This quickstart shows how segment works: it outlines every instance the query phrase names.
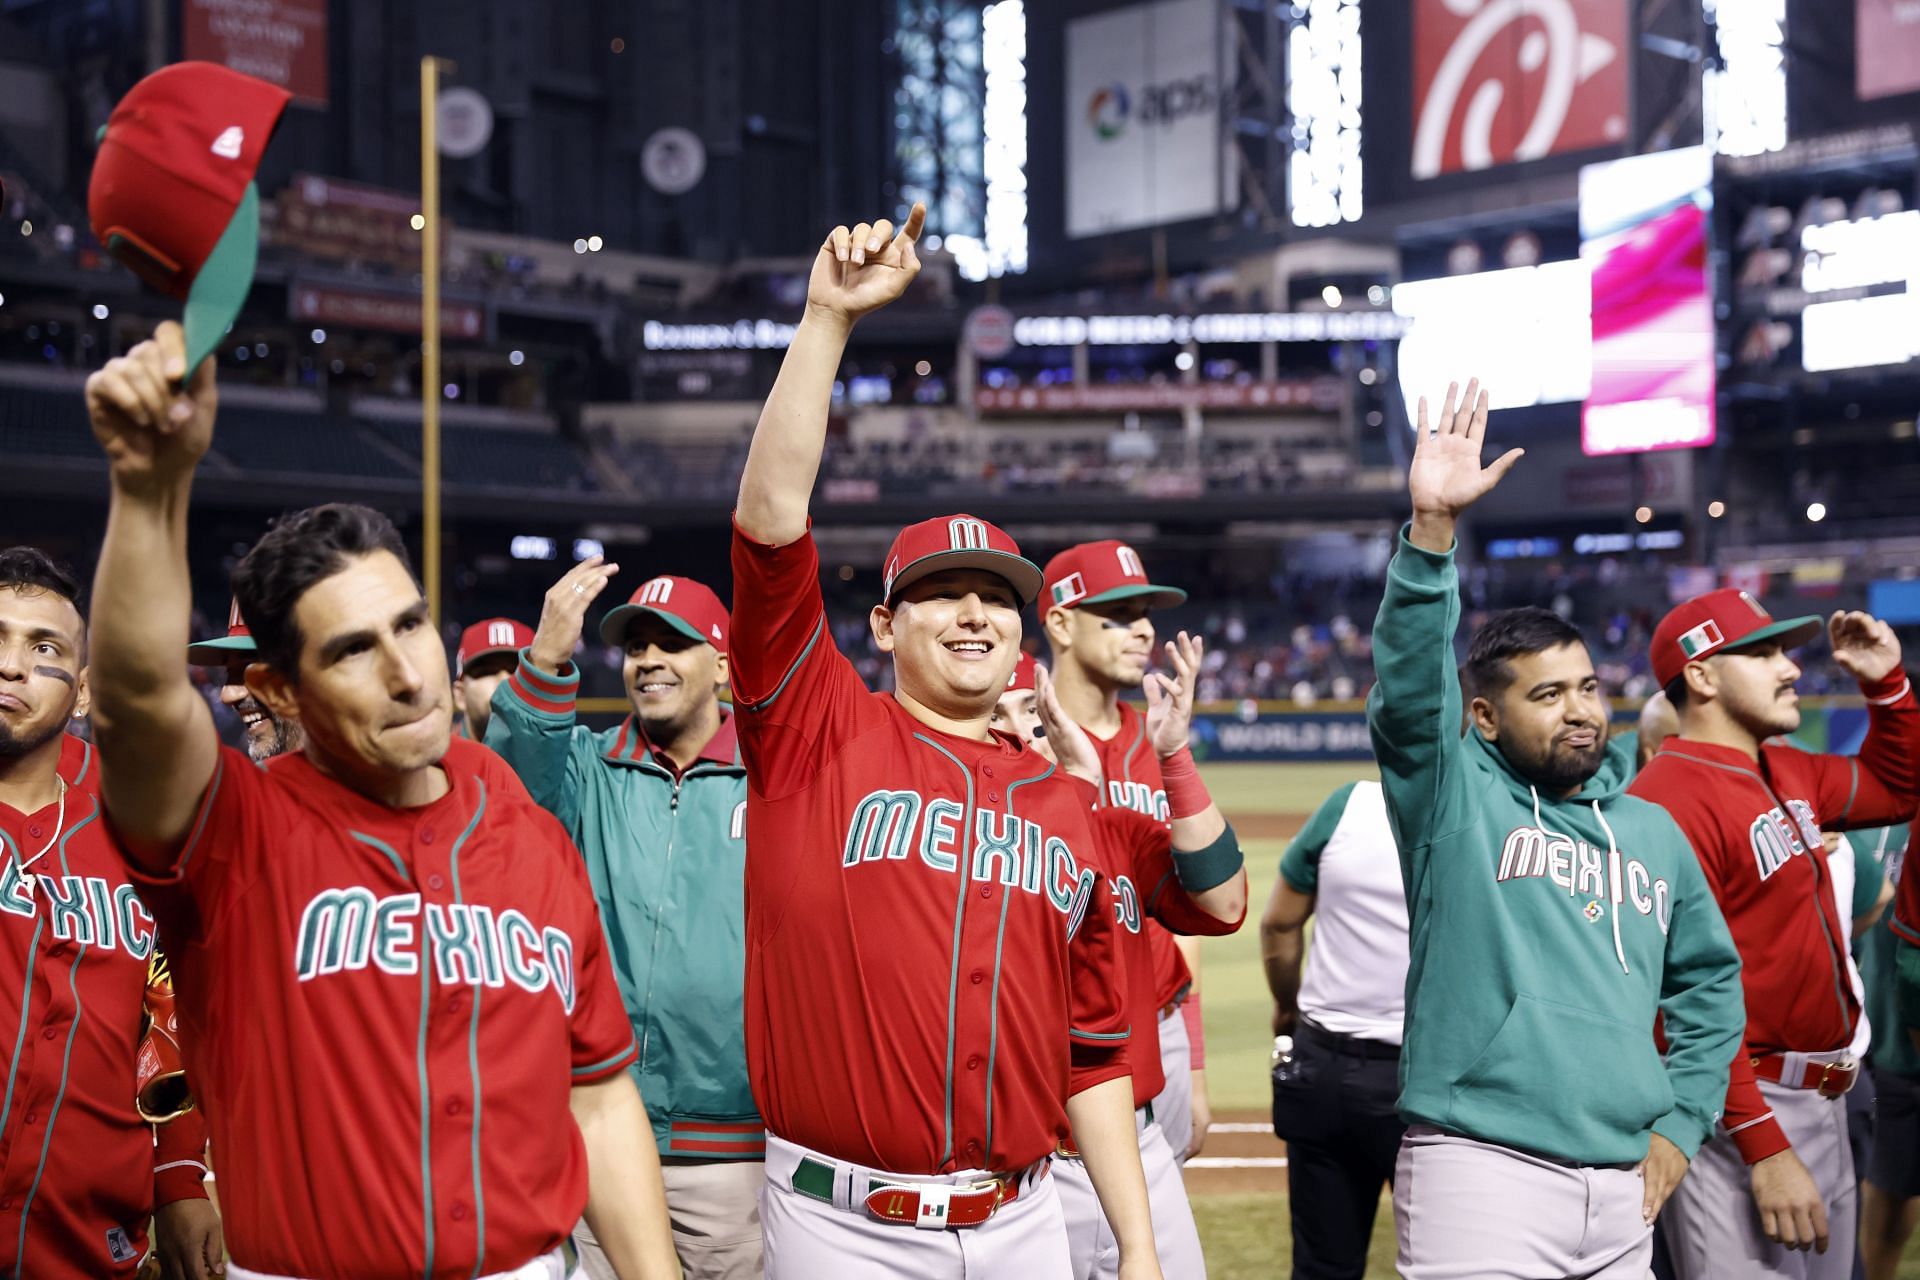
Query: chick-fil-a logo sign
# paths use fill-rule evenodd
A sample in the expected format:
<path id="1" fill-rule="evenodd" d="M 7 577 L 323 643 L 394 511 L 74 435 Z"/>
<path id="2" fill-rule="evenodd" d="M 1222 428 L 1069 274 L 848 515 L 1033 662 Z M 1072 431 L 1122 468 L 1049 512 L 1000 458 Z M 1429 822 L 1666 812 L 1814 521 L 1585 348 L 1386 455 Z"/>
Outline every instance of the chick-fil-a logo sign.
<path id="1" fill-rule="evenodd" d="M 1422 179 L 1615 143 L 1625 137 L 1628 93 L 1626 0 L 1414 0 L 1415 123 L 1411 165 L 1414 177 Z"/>

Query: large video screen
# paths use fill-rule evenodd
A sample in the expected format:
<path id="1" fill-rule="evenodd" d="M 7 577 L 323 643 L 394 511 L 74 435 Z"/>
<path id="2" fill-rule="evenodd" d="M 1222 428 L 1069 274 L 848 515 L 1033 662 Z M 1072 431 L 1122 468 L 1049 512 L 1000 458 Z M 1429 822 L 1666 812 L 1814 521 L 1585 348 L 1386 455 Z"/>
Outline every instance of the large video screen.
<path id="1" fill-rule="evenodd" d="M 1712 153 L 1703 146 L 1587 166 L 1579 179 L 1582 256 L 1591 269 L 1592 382 L 1582 415 L 1582 445 L 1588 455 L 1600 455 L 1703 446 L 1715 440 L 1715 340 L 1707 261 Z"/>

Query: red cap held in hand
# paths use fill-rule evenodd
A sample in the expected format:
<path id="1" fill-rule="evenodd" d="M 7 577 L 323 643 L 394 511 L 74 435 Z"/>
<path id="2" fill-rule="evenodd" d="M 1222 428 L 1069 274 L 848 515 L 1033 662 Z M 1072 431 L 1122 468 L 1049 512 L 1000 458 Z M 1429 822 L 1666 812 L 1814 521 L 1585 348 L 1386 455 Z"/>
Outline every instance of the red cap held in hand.
<path id="1" fill-rule="evenodd" d="M 253 176 L 291 95 L 279 87 L 213 63 L 185 62 L 162 68 L 138 82 L 115 107 L 103 132 L 89 187 L 89 215 L 94 234 L 110 254 L 158 290 L 186 302 L 184 318 L 189 375 L 219 343 L 238 314 L 252 282 L 258 247 L 258 198 Z"/>

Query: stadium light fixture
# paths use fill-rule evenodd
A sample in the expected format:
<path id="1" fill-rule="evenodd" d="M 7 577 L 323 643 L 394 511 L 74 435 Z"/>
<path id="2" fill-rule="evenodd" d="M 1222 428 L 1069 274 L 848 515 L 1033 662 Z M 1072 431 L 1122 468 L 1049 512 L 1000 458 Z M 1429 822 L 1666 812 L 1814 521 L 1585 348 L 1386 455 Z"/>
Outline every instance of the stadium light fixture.
<path id="1" fill-rule="evenodd" d="M 104 320 L 109 317 L 110 311 L 106 304 L 94 304 L 91 310 L 94 319 L 99 320 Z"/>
<path id="2" fill-rule="evenodd" d="M 604 243 L 602 237 L 596 234 L 587 238 L 586 244 L 588 251 L 597 253 L 602 250 Z"/>
<path id="3" fill-rule="evenodd" d="M 1635 518 L 1637 522 L 1644 525 L 1650 523 L 1654 515 L 1652 508 L 1648 506 L 1642 505 L 1635 510 Z"/>
<path id="4" fill-rule="evenodd" d="M 1806 510 L 1806 517 L 1810 522 L 1817 523 L 1823 521 L 1827 514 L 1827 509 L 1824 503 L 1818 501 L 1809 504 Z"/>
<path id="5" fill-rule="evenodd" d="M 1313 0 L 1292 5 L 1289 14 L 1292 25 L 1287 36 L 1287 110 L 1291 120 L 1288 163 L 1288 200 L 1290 216 L 1295 226 L 1318 227 L 1359 220 L 1363 212 L 1361 143 L 1363 110 L 1361 69 L 1360 0 Z"/>
<path id="6" fill-rule="evenodd" d="M 511 366 L 518 367 L 523 365 L 525 361 L 525 353 L 517 348 L 509 352 L 508 357 L 508 361 Z"/>
<path id="7" fill-rule="evenodd" d="M 1174 363 L 1176 368 L 1183 372 L 1191 370 L 1195 363 L 1195 357 L 1191 352 L 1181 351 L 1175 356 Z"/>
<path id="8" fill-rule="evenodd" d="M 417 232 L 423 231 L 426 223 L 424 215 L 420 213 L 416 213 L 411 216 L 410 222 L 411 229 Z"/>
<path id="9" fill-rule="evenodd" d="M 310 336 L 311 341 L 316 345 L 323 344 L 327 341 L 327 332 L 322 328 L 316 328 L 311 331 Z"/>
<path id="10" fill-rule="evenodd" d="M 33 233 L 33 226 L 31 220 L 23 220 L 20 225 L 20 234 L 24 237 L 30 237 Z"/>
<path id="11" fill-rule="evenodd" d="M 1329 308 L 1336 309 L 1342 305 L 1344 299 L 1341 291 L 1336 285 L 1328 284 L 1321 292 L 1321 297 L 1324 304 Z"/>
<path id="12" fill-rule="evenodd" d="M 1715 499 L 1708 505 L 1707 512 L 1710 518 L 1718 519 L 1723 517 L 1727 508 L 1724 502 Z"/>

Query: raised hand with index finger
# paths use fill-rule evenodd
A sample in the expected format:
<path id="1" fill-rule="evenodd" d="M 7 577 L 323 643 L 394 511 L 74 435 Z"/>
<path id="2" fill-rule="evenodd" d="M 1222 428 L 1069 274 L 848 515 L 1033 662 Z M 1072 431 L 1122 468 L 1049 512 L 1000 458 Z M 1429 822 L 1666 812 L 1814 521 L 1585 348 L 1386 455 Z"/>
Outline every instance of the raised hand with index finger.
<path id="1" fill-rule="evenodd" d="M 922 266 L 915 248 L 925 222 L 925 204 L 915 203 L 905 223 L 897 230 L 886 218 L 835 228 L 821 245 L 810 275 L 807 303 L 809 313 L 848 326 L 865 315 L 901 297 Z"/>

